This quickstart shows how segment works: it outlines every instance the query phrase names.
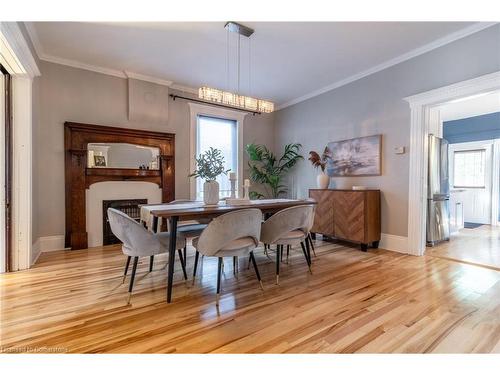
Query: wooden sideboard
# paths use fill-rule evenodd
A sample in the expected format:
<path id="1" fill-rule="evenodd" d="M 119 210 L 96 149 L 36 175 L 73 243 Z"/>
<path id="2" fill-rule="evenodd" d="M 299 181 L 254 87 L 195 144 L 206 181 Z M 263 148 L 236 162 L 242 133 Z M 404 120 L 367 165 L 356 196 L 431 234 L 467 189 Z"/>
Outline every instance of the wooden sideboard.
<path id="1" fill-rule="evenodd" d="M 381 232 L 380 203 L 380 190 L 359 190 L 309 189 L 309 197 L 317 201 L 314 224 L 311 232 L 322 234 L 326 236 L 353 242 L 360 244 L 363 251 L 367 251 L 369 245 L 377 248 L 379 244 Z"/>

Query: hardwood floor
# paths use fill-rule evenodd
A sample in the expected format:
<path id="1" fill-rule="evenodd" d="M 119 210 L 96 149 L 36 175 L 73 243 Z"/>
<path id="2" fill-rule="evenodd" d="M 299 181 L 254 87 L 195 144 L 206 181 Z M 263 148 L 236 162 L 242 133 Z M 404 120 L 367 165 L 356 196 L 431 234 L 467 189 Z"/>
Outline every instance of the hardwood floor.
<path id="1" fill-rule="evenodd" d="M 246 270 L 247 260 L 240 260 L 240 273 L 233 277 L 232 259 L 226 260 L 219 311 L 215 306 L 216 263 L 215 259 L 204 259 L 196 284 L 183 281 L 179 262 L 176 266 L 173 304 L 166 304 L 166 283 L 165 256 L 159 257 L 152 273 L 148 273 L 148 258 L 140 261 L 132 303 L 127 305 L 127 284 L 122 284 L 122 275 L 125 259 L 118 246 L 43 254 L 35 267 L 27 271 L 0 275 L 1 317 L 0 345 L 3 352 L 36 351 L 48 352 L 123 353 L 155 352 L 170 353 L 324 353 L 433 352 L 500 352 L 500 272 L 429 256 L 414 257 L 381 250 L 370 250 L 364 253 L 355 248 L 317 241 L 317 257 L 313 259 L 313 275 L 309 274 L 300 250 L 294 249 L 291 264 L 282 266 L 280 286 L 274 285 L 274 264 L 258 249 L 257 259 L 266 289 L 261 291 L 252 269 Z M 193 252 L 190 248 L 189 267 L 193 264 Z"/>
<path id="2" fill-rule="evenodd" d="M 479 265 L 495 269 L 500 271 L 500 227 L 496 227 L 484 225 L 473 229 L 461 229 L 459 233 L 451 235 L 450 241 L 442 243 L 432 248 L 427 248 L 426 254 L 442 258 L 458 260 L 472 264 Z"/>

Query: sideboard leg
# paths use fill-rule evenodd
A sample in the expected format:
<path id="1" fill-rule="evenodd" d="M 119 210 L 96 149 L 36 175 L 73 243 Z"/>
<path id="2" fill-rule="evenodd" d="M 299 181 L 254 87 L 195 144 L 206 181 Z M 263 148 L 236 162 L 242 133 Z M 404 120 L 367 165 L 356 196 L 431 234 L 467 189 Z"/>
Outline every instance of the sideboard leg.
<path id="1" fill-rule="evenodd" d="M 376 249 L 379 247 L 379 242 L 381 241 L 375 241 L 372 243 L 372 247 Z"/>
<path id="2" fill-rule="evenodd" d="M 367 244 L 361 244 L 361 249 L 363 252 L 367 252 L 368 246 Z"/>

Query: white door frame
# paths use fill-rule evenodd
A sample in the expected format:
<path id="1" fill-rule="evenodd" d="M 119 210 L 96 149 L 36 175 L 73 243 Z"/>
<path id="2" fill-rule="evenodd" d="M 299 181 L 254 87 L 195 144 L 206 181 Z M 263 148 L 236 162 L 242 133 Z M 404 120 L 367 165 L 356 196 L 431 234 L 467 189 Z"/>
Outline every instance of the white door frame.
<path id="1" fill-rule="evenodd" d="M 29 268 L 32 264 L 34 257 L 32 239 L 32 125 L 32 81 L 34 77 L 39 76 L 40 72 L 28 44 L 16 22 L 0 22 L 0 60 L 12 76 L 12 83 L 13 143 L 12 210 L 12 252 L 10 270 L 15 271 Z"/>
<path id="2" fill-rule="evenodd" d="M 500 139 L 495 139 L 493 147 L 492 180 L 492 203 L 491 222 L 493 226 L 500 226 L 499 213 L 500 215 Z"/>
<path id="3" fill-rule="evenodd" d="M 486 75 L 404 98 L 410 104 L 411 114 L 409 156 L 410 160 L 409 173 L 408 236 L 408 253 L 414 255 L 423 255 L 425 251 L 426 204 L 428 149 L 428 137 L 430 133 L 433 109 L 437 106 L 460 98 L 490 92 L 500 89 L 500 70 Z"/>

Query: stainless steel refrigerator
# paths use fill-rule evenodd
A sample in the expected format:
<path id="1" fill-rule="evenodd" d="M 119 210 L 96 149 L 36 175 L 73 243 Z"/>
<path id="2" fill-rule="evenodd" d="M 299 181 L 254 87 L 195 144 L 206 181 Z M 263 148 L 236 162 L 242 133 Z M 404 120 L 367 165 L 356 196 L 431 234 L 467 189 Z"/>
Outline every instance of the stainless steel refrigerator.
<path id="1" fill-rule="evenodd" d="M 426 241 L 429 246 L 433 246 L 439 242 L 449 240 L 449 197 L 450 199 L 449 190 L 448 155 L 448 141 L 430 134 L 429 138 L 428 179 L 427 210 Z"/>

